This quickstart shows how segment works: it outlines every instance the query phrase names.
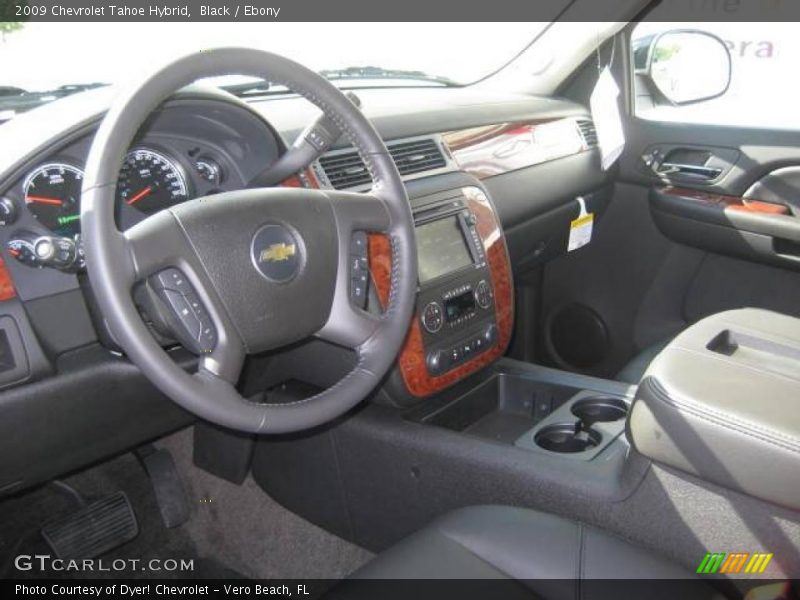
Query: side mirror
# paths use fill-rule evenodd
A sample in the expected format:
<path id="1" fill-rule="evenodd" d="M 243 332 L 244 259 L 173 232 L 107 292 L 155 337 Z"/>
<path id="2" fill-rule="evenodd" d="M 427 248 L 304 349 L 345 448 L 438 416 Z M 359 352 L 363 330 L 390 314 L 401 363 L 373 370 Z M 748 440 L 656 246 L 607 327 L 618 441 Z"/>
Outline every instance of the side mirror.
<path id="1" fill-rule="evenodd" d="M 633 41 L 634 64 L 637 74 L 642 75 L 650 82 L 660 96 L 669 103 L 675 105 L 684 105 L 712 99 L 721 96 L 727 91 L 731 81 L 732 63 L 728 48 L 721 39 L 712 34 L 697 30 L 671 30 L 655 36 L 650 36 Z"/>

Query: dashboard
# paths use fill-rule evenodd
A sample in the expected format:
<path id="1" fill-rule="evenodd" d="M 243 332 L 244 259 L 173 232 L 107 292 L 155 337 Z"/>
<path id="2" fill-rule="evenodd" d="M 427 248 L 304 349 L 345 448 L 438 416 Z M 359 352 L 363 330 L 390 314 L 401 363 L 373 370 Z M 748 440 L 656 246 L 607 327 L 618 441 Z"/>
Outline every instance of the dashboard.
<path id="1" fill-rule="evenodd" d="M 527 260 L 545 260 L 564 252 L 570 220 L 575 218 L 575 195 L 585 195 L 588 209 L 599 215 L 603 208 L 591 193 L 608 184 L 585 130 L 588 114 L 584 106 L 565 100 L 490 93 L 468 89 L 359 89 L 363 110 L 385 140 L 406 182 L 418 226 L 422 272 L 417 313 L 398 361 L 399 393 L 408 393 L 407 402 L 439 391 L 496 359 L 508 345 L 513 326 L 513 269 L 524 268 Z M 157 437 L 188 422 L 189 418 L 157 391 L 125 357 L 107 351 L 116 345 L 94 305 L 91 283 L 80 266 L 80 188 L 92 138 L 111 101 L 113 90 L 100 89 L 66 98 L 21 115 L 0 126 L 0 389 L 0 495 L 47 479 Z M 146 121 L 130 148 L 117 180 L 116 209 L 118 227 L 123 231 L 159 211 L 198 197 L 242 188 L 283 153 L 287 144 L 319 113 L 304 99 L 289 95 L 243 101 L 216 89 L 194 88 L 179 92 Z M 368 175 L 344 139 L 288 184 L 359 190 Z M 386 236 L 371 235 L 368 240 L 370 293 L 385 305 L 389 288 L 391 255 Z M 172 346 L 173 357 L 190 369 L 196 357 Z"/>
<path id="2" fill-rule="evenodd" d="M 563 100 L 477 93 L 471 90 L 400 89 L 396 90 L 359 90 L 365 111 L 382 134 L 404 179 L 409 183 L 444 177 L 453 173 L 467 174 L 492 197 L 512 265 L 531 252 L 541 254 L 539 234 L 531 235 L 529 219 L 541 213 L 548 213 L 547 228 L 562 228 L 552 223 L 554 207 L 566 208 L 556 217 L 568 224 L 571 209 L 564 200 L 604 183 L 592 151 L 597 142 L 585 107 Z M 67 98 L 37 110 L 3 125 L 0 134 L 8 134 L 13 143 L 0 144 L 0 251 L 8 277 L 3 278 L 0 264 L 0 298 L 19 298 L 33 321 L 45 349 L 55 356 L 79 346 L 108 338 L 99 315 L 93 312 L 90 283 L 85 276 L 80 227 L 80 192 L 91 141 L 111 98 L 111 91 L 102 89 Z M 118 227 L 124 231 L 157 212 L 196 198 L 243 188 L 286 150 L 286 140 L 291 140 L 318 114 L 312 105 L 297 96 L 283 95 L 246 102 L 214 88 L 196 87 L 179 91 L 147 120 L 132 143 L 118 175 L 115 208 Z M 462 268 L 473 262 L 463 248 L 455 221 L 425 224 L 420 230 L 420 289 L 425 288 L 454 266 Z M 359 191 L 370 186 L 367 171 L 352 147 L 342 139 L 290 184 Z M 68 310 L 74 318 L 69 328 L 55 316 Z M 368 285 L 353 290 L 364 301 Z M 555 249 L 560 246 L 558 238 L 548 234 Z"/>

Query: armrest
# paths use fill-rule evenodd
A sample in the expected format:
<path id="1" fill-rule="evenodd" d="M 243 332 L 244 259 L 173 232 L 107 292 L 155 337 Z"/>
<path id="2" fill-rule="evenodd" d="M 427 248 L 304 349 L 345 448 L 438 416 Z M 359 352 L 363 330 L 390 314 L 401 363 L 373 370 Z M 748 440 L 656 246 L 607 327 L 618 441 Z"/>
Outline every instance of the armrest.
<path id="1" fill-rule="evenodd" d="M 654 460 L 696 475 L 711 482 L 794 509 L 800 509 L 800 319 L 756 309 L 741 309 L 718 314 L 700 321 L 675 338 L 652 362 L 637 391 L 627 425 L 629 438 L 638 451 Z"/>

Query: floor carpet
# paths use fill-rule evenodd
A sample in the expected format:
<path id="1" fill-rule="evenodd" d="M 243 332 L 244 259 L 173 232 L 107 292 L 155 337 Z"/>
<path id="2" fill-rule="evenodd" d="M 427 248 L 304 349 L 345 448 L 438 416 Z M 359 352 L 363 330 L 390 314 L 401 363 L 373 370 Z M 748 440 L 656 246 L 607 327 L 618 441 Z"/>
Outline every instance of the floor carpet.
<path id="1" fill-rule="evenodd" d="M 109 552 L 102 557 L 107 564 L 116 559 L 184 559 L 193 561 L 195 570 L 183 573 L 142 571 L 96 572 L 91 577 L 250 578 L 305 578 L 338 579 L 352 572 L 372 557 L 370 553 L 320 529 L 277 504 L 250 479 L 238 487 L 195 468 L 192 462 L 192 439 L 191 428 L 159 441 L 156 446 L 167 448 L 172 453 L 191 507 L 192 517 L 183 525 L 169 530 L 163 526 L 151 484 L 144 470 L 133 455 L 127 454 L 63 479 L 89 501 L 120 490 L 126 493 L 134 509 L 139 525 L 139 534 L 135 539 Z M 45 522 L 71 513 L 79 505 L 72 496 L 51 484 L 3 500 L 0 504 L 0 578 L 81 577 L 78 573 L 19 571 L 14 566 L 14 558 L 21 554 L 52 554 L 38 531 Z"/>

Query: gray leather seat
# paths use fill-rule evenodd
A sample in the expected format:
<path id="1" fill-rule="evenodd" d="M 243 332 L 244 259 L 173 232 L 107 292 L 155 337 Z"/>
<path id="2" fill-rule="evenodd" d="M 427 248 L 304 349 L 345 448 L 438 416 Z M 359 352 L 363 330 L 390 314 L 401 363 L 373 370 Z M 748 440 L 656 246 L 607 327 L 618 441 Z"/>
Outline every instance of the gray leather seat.
<path id="1" fill-rule="evenodd" d="M 546 598 L 586 598 L 580 579 L 617 579 L 616 585 L 631 585 L 618 579 L 682 579 L 674 584 L 682 587 L 680 597 L 701 598 L 722 597 L 693 574 L 676 565 L 595 528 L 538 511 L 500 506 L 477 506 L 451 512 L 383 553 L 351 577 L 357 579 L 504 579 L 514 583 L 509 589 L 525 590 L 524 596 L 534 595 Z M 675 597 L 675 587 L 664 586 L 664 595 L 655 586 L 645 588 L 647 598 Z M 631 597 L 627 594 L 619 595 L 621 589 L 617 588 L 617 597 Z M 606 593 L 589 595 L 593 597 L 607 597 Z M 652 582 L 640 581 L 637 585 L 648 585 Z M 611 581 L 604 586 L 614 586 Z"/>
<path id="2" fill-rule="evenodd" d="M 671 337 L 653 344 L 643 350 L 626 364 L 616 377 L 618 381 L 634 384 L 638 384 L 652 361 L 674 338 Z"/>

